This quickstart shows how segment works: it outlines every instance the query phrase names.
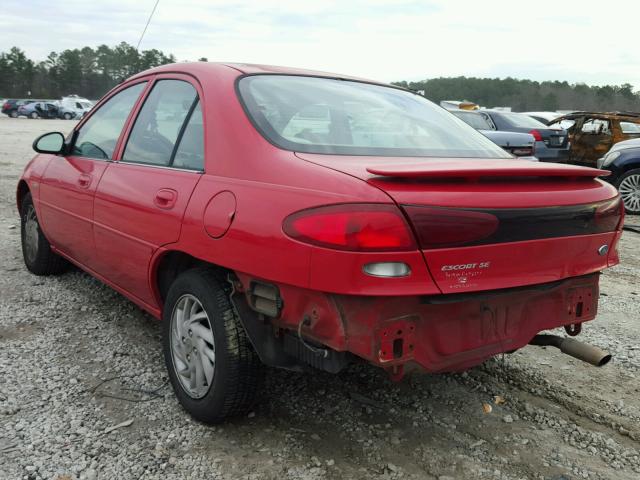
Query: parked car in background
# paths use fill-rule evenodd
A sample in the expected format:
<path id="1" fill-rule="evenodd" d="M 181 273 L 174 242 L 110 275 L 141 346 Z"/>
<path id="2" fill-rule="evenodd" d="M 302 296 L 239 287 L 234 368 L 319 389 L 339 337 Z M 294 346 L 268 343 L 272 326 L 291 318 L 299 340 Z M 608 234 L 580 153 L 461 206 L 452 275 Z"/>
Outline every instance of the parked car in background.
<path id="1" fill-rule="evenodd" d="M 520 112 L 531 117 L 546 125 L 548 125 L 563 114 L 555 112 L 551 112 L 541 111 L 539 112 Z"/>
<path id="2" fill-rule="evenodd" d="M 575 340 L 538 332 L 563 327 L 577 335 L 582 323 L 596 318 L 600 271 L 619 263 L 617 248 L 623 221 L 622 201 L 614 187 L 597 179 L 603 172 L 578 166 L 519 161 L 463 122 L 421 96 L 394 86 L 308 71 L 256 65 L 197 62 L 166 65 L 137 74 L 112 89 L 69 135 L 55 132 L 42 135 L 32 144 L 38 153 L 25 168 L 17 187 L 24 265 L 37 276 L 61 273 L 68 260 L 99 278 L 163 322 L 163 347 L 169 379 L 182 406 L 199 421 L 216 423 L 235 415 L 246 415 L 260 389 L 263 364 L 298 371 L 321 370 L 336 373 L 353 362 L 367 361 L 400 380 L 408 368 L 434 373 L 466 370 L 496 355 L 532 344 L 550 346 L 601 367 L 612 355 Z"/>
<path id="3" fill-rule="evenodd" d="M 611 175 L 603 178 L 614 185 L 618 189 L 625 206 L 627 213 L 634 214 L 640 214 L 640 138 L 625 140 L 614 144 L 608 152 L 597 161 L 598 168 L 609 170 Z"/>
<path id="4" fill-rule="evenodd" d="M 63 118 L 67 119 L 76 118 L 81 118 L 93 108 L 93 103 L 87 99 L 76 95 L 62 97 L 62 98 L 59 102 L 60 106 L 64 108 Z"/>
<path id="5" fill-rule="evenodd" d="M 34 119 L 39 118 L 39 112 L 35 109 L 39 102 L 30 102 L 32 103 L 27 103 L 19 106 L 17 110 L 17 115 L 18 117 L 22 116 Z"/>
<path id="6" fill-rule="evenodd" d="M 68 110 L 64 107 L 60 106 L 57 101 L 52 101 L 48 102 L 35 102 L 31 104 L 21 106 L 18 111 L 19 115 L 31 118 L 56 119 L 65 119 L 69 120 L 76 117 L 76 113 Z"/>
<path id="7" fill-rule="evenodd" d="M 55 102 L 55 105 L 58 109 L 58 118 L 66 120 L 70 120 L 80 118 L 84 115 L 85 111 L 79 111 L 76 109 L 70 109 L 65 106 L 60 104 L 59 102 Z"/>
<path id="8" fill-rule="evenodd" d="M 535 142 L 535 155 L 540 161 L 555 162 L 566 162 L 569 152 L 569 144 L 567 132 L 563 129 L 550 127 L 524 114 L 520 113 L 509 112 L 493 110 L 480 110 L 479 112 L 490 120 L 496 130 L 519 132 L 533 135 Z"/>
<path id="9" fill-rule="evenodd" d="M 35 104 L 35 110 L 38 114 L 40 118 L 49 119 L 55 119 L 60 118 L 60 110 L 58 105 L 52 102 L 39 102 Z"/>
<path id="10" fill-rule="evenodd" d="M 562 122 L 571 121 L 575 123 L 567 130 L 571 144 L 568 162 L 574 164 L 595 167 L 598 159 L 602 157 L 616 144 L 621 141 L 640 137 L 640 113 L 626 112 L 577 112 L 568 115 L 564 115 L 555 120 L 552 126 L 559 126 Z"/>
<path id="11" fill-rule="evenodd" d="M 439 105 L 444 108 L 450 110 L 458 109 L 465 110 L 479 110 L 479 106 L 475 103 L 470 101 L 468 101 L 442 100 Z"/>
<path id="12" fill-rule="evenodd" d="M 489 121 L 487 117 L 476 111 L 463 110 L 457 109 L 451 109 L 450 112 L 477 130 L 505 150 L 514 155 L 520 157 L 533 157 L 535 154 L 535 138 L 530 133 L 524 133 L 494 130 L 494 125 Z"/>
<path id="13" fill-rule="evenodd" d="M 35 100 L 13 99 L 8 99 L 2 104 L 1 113 L 5 114 L 12 118 L 17 118 L 19 114 L 18 113 L 18 108 L 23 105 L 35 102 Z"/>

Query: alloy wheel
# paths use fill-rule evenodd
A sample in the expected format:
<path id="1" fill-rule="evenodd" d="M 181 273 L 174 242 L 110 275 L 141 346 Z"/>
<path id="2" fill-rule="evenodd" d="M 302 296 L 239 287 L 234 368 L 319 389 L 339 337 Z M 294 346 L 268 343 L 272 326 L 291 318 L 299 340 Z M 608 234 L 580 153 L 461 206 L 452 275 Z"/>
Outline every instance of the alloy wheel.
<path id="1" fill-rule="evenodd" d="M 24 234 L 25 250 L 26 255 L 29 262 L 34 262 L 37 256 L 39 241 L 39 225 L 34 207 L 31 205 L 28 209 L 25 216 Z"/>
<path id="2" fill-rule="evenodd" d="M 618 188 L 623 201 L 626 208 L 632 212 L 636 212 L 640 211 L 640 174 L 632 174 L 623 179 Z"/>
<path id="3" fill-rule="evenodd" d="M 209 390 L 213 380 L 215 365 L 215 342 L 209 317 L 198 299 L 190 294 L 184 294 L 176 303 L 172 313 L 171 322 L 171 350 L 174 368 L 181 385 L 186 393 L 192 398 L 197 399 L 204 397 Z"/>

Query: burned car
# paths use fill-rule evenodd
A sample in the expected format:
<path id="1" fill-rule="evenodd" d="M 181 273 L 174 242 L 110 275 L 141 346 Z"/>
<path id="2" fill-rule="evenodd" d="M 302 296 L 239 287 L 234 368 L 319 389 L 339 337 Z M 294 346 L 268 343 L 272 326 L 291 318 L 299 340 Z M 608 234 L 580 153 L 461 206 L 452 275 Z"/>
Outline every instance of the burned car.
<path id="1" fill-rule="evenodd" d="M 598 159 L 604 156 L 611 148 L 615 144 L 621 141 L 640 137 L 640 113 L 626 112 L 578 112 L 558 117 L 552 125 L 556 127 L 569 121 L 575 122 L 567 129 L 571 145 L 568 163 L 579 165 L 595 167 Z"/>

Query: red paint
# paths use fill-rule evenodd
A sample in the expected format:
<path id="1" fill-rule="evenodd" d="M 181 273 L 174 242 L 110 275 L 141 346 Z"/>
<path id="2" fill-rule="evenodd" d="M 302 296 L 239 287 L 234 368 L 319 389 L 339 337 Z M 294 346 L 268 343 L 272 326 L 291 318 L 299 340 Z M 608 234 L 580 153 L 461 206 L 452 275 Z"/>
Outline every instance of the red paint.
<path id="1" fill-rule="evenodd" d="M 158 317 L 163 306 L 156 281 L 156 269 L 166 254 L 176 250 L 235 272 L 246 289 L 253 278 L 277 284 L 285 307 L 273 325 L 295 331 L 305 315 L 314 320 L 302 330 L 306 336 L 337 350 L 347 350 L 379 366 L 418 365 L 432 372 L 467 368 L 495 354 L 523 346 L 541 330 L 578 322 L 571 310 L 577 294 L 590 297 L 589 309 L 580 322 L 593 319 L 597 305 L 597 275 L 582 277 L 618 263 L 616 248 L 621 224 L 606 233 L 471 246 L 446 246 L 446 242 L 462 241 L 451 226 L 431 238 L 445 242 L 445 248 L 418 247 L 412 225 L 402 206 L 496 209 L 505 208 L 536 208 L 590 204 L 616 197 L 615 188 L 597 179 L 603 172 L 566 165 L 538 164 L 515 160 L 400 158 L 298 154 L 278 149 L 263 138 L 249 121 L 233 89 L 238 77 L 245 73 L 306 73 L 289 69 L 199 62 L 164 66 L 137 75 L 108 94 L 105 99 L 134 82 L 149 81 L 117 140 L 113 162 L 38 154 L 21 177 L 31 189 L 44 231 L 56 250 Z M 201 100 L 204 125 L 205 173 L 124 163 L 119 161 L 133 123 L 146 95 L 159 77 L 187 80 L 195 87 Z M 368 222 L 346 216 L 333 218 L 319 231 L 312 224 L 295 224 L 305 235 L 287 235 L 283 230 L 286 219 L 305 211 L 326 212 L 347 204 L 374 205 L 402 223 L 405 236 L 381 237 L 375 228 L 363 236 L 357 230 Z M 404 262 L 412 274 L 397 278 L 372 277 L 362 271 L 371 262 Z M 483 214 L 467 220 L 474 225 L 462 240 L 491 234 L 496 227 L 492 218 Z M 375 250 L 341 248 L 334 242 L 377 242 Z M 484 291 L 486 296 L 455 297 L 451 295 Z M 609 243 L 609 255 L 598 255 L 597 248 Z M 550 282 L 560 282 L 544 290 L 533 286 Z M 528 286 L 521 289 L 494 294 L 493 290 Z"/>

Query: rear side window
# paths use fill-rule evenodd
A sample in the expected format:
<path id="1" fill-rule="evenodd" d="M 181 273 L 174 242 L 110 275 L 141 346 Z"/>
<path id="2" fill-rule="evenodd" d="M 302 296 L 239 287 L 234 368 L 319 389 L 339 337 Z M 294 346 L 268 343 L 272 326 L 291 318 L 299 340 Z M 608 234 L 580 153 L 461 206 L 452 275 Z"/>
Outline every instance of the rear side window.
<path id="1" fill-rule="evenodd" d="M 527 115 L 519 113 L 504 113 L 502 112 L 496 115 L 501 116 L 507 123 L 514 127 L 519 128 L 533 128 L 531 129 L 540 128 L 549 128 L 545 124 Z"/>
<path id="2" fill-rule="evenodd" d="M 163 166 L 170 166 L 174 156 L 174 151 L 180 135 L 183 131 L 183 126 L 197 106 L 198 98 L 196 90 L 190 83 L 180 80 L 159 80 L 148 95 L 131 131 L 123 156 L 121 161 Z"/>
<path id="3" fill-rule="evenodd" d="M 202 114 L 200 103 L 198 102 L 191 115 L 184 129 L 172 163 L 173 167 L 181 168 L 200 171 L 204 170 L 204 134 Z"/>
<path id="4" fill-rule="evenodd" d="M 635 123 L 622 121 L 620 123 L 620 127 L 622 131 L 622 133 L 627 134 L 640 134 L 640 125 Z"/>
<path id="5" fill-rule="evenodd" d="M 492 126 L 486 118 L 482 115 L 477 113 L 462 111 L 452 111 L 453 114 L 462 120 L 469 125 L 478 130 L 491 130 Z"/>
<path id="6" fill-rule="evenodd" d="M 99 108 L 80 129 L 73 148 L 72 154 L 77 156 L 100 159 L 111 159 L 124 124 L 132 109 L 145 86 L 147 82 L 142 82 L 118 92 Z"/>

